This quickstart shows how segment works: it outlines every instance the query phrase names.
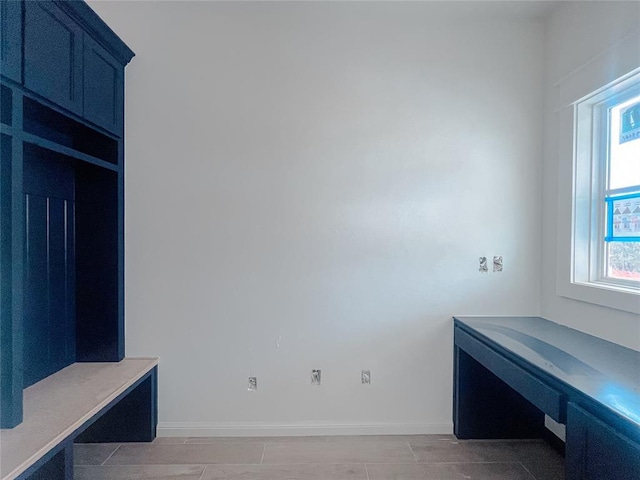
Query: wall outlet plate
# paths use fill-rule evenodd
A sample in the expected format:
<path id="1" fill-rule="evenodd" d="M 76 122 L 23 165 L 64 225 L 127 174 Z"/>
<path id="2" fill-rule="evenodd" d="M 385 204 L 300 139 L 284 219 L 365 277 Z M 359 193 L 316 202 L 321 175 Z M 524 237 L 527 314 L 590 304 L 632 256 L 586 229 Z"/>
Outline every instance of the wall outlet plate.
<path id="1" fill-rule="evenodd" d="M 371 377 L 370 370 L 362 370 L 361 375 L 361 383 L 364 384 L 369 385 L 371 382 Z"/>
<path id="2" fill-rule="evenodd" d="M 494 256 L 493 259 L 493 272 L 502 272 L 503 270 L 503 257 L 501 256 Z"/>
<path id="3" fill-rule="evenodd" d="M 257 389 L 257 377 L 249 377 L 248 379 L 248 383 L 247 385 L 248 391 L 256 391 Z"/>
<path id="4" fill-rule="evenodd" d="M 314 369 L 313 371 L 312 369 L 310 376 L 312 385 L 320 385 L 321 383 L 321 370 L 317 369 L 318 370 Z"/>
<path id="5" fill-rule="evenodd" d="M 487 257 L 483 256 L 480 256 L 479 259 L 479 272 L 483 273 L 487 273 L 488 271 Z"/>

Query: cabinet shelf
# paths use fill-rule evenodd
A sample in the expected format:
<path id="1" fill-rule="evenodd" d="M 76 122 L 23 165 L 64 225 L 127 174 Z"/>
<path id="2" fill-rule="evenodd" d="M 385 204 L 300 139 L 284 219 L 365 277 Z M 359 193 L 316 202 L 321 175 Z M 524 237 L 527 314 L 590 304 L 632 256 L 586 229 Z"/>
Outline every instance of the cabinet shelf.
<path id="1" fill-rule="evenodd" d="M 111 171 L 116 172 L 120 170 L 119 166 L 105 161 L 98 158 L 48 140 L 35 135 L 20 131 L 19 134 L 25 144 L 44 149 L 91 165 Z M 0 125 L 0 134 L 12 137 L 19 131 L 4 125 Z"/>
<path id="2" fill-rule="evenodd" d="M 24 142 L 71 158 L 111 171 L 115 172 L 119 171 L 119 166 L 115 165 L 73 149 L 42 138 L 35 135 L 23 133 L 23 138 Z"/>
<path id="3" fill-rule="evenodd" d="M 48 148 L 53 148 L 54 144 L 67 148 L 69 152 L 78 152 L 82 155 L 71 155 L 76 158 L 93 162 L 95 159 L 112 164 L 117 165 L 118 161 L 118 141 L 37 102 L 25 96 L 23 102 L 23 129 L 26 134 L 30 134 L 37 138 L 50 141 Z"/>

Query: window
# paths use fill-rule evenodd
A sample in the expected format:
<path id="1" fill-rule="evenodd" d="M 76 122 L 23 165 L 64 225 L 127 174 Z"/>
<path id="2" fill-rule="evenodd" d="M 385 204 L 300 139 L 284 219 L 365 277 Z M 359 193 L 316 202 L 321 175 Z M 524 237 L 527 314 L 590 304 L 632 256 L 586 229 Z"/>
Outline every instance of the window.
<path id="1" fill-rule="evenodd" d="M 595 92 L 575 104 L 574 117 L 575 141 L 572 243 L 572 283 L 617 291 L 633 295 L 640 295 L 640 73 L 636 73 Z"/>
<path id="2" fill-rule="evenodd" d="M 609 108 L 606 114 L 606 133 L 608 137 L 608 149 L 605 153 L 607 176 L 607 182 L 605 186 L 606 220 L 605 245 L 603 271 L 604 277 L 618 283 L 626 283 L 640 285 L 640 94 L 632 89 L 629 95 L 621 95 L 615 105 Z"/>

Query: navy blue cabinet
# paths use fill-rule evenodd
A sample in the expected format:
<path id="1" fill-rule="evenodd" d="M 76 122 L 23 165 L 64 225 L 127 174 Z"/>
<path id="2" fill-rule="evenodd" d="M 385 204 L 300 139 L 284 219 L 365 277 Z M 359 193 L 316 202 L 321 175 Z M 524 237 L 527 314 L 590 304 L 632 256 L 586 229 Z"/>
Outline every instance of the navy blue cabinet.
<path id="1" fill-rule="evenodd" d="M 627 437 L 581 407 L 573 403 L 569 403 L 567 407 L 567 461 L 566 476 L 567 480 L 623 480 L 640 479 L 640 443 Z"/>
<path id="2" fill-rule="evenodd" d="M 24 369 L 23 384 L 25 388 L 69 365 L 75 361 L 75 176 L 72 166 L 49 161 L 46 155 L 40 156 L 31 155 L 25 164 L 24 181 L 25 205 L 25 248 L 24 279 L 25 291 L 29 293 L 24 299 L 24 339 L 23 343 Z"/>
<path id="3" fill-rule="evenodd" d="M 22 58 L 22 4 L 18 2 L 1 1 L 0 6 L 0 72 L 5 76 L 16 82 L 21 82 Z"/>
<path id="4" fill-rule="evenodd" d="M 123 117 L 123 96 L 124 66 L 121 59 L 117 59 L 95 39 L 84 30 L 82 25 L 78 23 L 65 3 L 48 1 L 25 2 L 24 42 L 24 82 L 26 87 L 56 104 L 117 135 L 122 135 Z M 3 8 L 8 11 L 7 20 L 12 22 L 11 28 L 19 31 L 19 21 L 10 17 L 9 11 L 15 16 L 19 11 L 19 2 L 2 2 Z M 17 60 L 7 62 L 19 76 L 19 44 Z M 14 43 L 7 42 L 7 52 L 13 52 L 17 48 L 9 49 Z"/>
<path id="5" fill-rule="evenodd" d="M 566 425 L 565 467 L 567 480 L 640 480 L 640 420 L 638 413 L 640 382 L 640 352 L 635 351 L 537 317 L 454 317 L 454 375 L 453 412 L 454 432 L 457 437 L 468 439 L 489 438 L 548 437 L 544 424 L 544 413 Z"/>
<path id="6" fill-rule="evenodd" d="M 124 121 L 124 68 L 134 54 L 84 2 L 56 0 L 0 0 L 0 58 L 1 62 L 0 97 L 0 221 L 0 301 L 2 308 L 0 315 L 0 428 L 12 428 L 22 421 L 22 390 L 75 362 L 117 362 L 124 358 Z"/>
<path id="7" fill-rule="evenodd" d="M 84 117 L 116 134 L 120 134 L 123 126 L 123 99 L 124 67 L 119 63 L 95 41 L 85 36 L 84 53 Z"/>
<path id="8" fill-rule="evenodd" d="M 24 38 L 24 84 L 28 89 L 79 115 L 82 111 L 82 74 L 83 30 L 52 2 L 27 1 L 25 5 Z"/>

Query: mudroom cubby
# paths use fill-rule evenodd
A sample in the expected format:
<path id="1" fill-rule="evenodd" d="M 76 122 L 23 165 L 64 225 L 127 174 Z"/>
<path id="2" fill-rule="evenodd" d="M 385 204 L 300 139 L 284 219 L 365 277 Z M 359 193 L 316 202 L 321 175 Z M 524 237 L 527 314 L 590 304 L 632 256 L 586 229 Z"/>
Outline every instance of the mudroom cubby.
<path id="1" fill-rule="evenodd" d="M 84 2 L 51 0 L 20 2 L 0 0 L 1 53 L 0 78 L 0 201 L 1 312 L 0 317 L 1 386 L 0 428 L 14 428 L 23 421 L 23 390 L 78 362 L 120 362 L 124 357 L 124 69 L 133 56 L 132 52 Z"/>

